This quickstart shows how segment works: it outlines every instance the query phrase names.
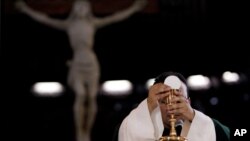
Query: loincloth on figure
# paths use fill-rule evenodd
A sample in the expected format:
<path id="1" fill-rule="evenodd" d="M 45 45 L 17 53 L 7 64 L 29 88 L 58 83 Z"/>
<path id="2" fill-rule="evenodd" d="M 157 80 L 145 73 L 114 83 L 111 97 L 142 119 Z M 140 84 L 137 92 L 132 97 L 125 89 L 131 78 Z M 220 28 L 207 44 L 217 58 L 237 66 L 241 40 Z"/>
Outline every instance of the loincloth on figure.
<path id="1" fill-rule="evenodd" d="M 99 75 L 100 72 L 99 67 L 97 62 L 94 63 L 90 62 L 81 62 L 67 61 L 67 65 L 69 68 L 68 83 L 72 84 L 75 81 L 79 81 L 88 83 L 91 82 L 95 82 L 99 80 Z"/>

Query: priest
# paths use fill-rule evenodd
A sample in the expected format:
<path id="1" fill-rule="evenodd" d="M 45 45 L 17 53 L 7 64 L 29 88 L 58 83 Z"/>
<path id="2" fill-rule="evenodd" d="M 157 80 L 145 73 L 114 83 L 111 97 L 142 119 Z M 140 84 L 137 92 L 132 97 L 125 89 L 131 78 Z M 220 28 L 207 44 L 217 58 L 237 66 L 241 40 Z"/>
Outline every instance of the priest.
<path id="1" fill-rule="evenodd" d="M 204 114 L 204 113 L 193 108 L 190 103 L 190 99 L 188 97 L 188 93 L 186 81 L 182 74 L 175 72 L 164 72 L 155 78 L 154 84 L 150 87 L 148 93 L 148 97 L 141 102 L 138 107 L 132 110 L 129 114 L 122 122 L 119 128 L 118 135 L 118 141 L 155 141 L 159 140 L 163 136 L 169 136 L 169 122 L 170 114 L 174 114 L 176 119 L 176 124 L 175 124 L 178 136 L 186 137 L 188 141 L 230 141 L 230 131 L 228 127 L 223 124 L 219 121 Z M 173 104 L 170 105 L 166 103 L 170 102 L 166 101 L 166 97 L 168 97 L 171 89 L 177 89 L 172 87 L 179 87 L 177 91 L 174 91 L 174 97 L 169 101 Z M 179 82 L 173 82 L 177 80 L 173 77 L 176 77 Z"/>

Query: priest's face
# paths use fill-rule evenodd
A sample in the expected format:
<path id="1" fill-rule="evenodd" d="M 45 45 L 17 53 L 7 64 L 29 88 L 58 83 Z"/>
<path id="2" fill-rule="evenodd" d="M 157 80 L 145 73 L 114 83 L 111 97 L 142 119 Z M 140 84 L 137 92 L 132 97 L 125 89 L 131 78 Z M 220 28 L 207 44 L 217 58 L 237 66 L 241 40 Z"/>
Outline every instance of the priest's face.
<path id="1" fill-rule="evenodd" d="M 181 109 L 181 105 L 183 104 L 180 103 L 184 101 L 178 100 L 171 104 L 173 105 L 169 105 L 169 98 L 167 101 L 167 96 L 166 98 L 160 101 L 159 102 L 160 107 L 162 116 L 163 123 L 165 127 L 169 127 L 169 123 L 170 115 L 173 114 L 169 111 L 174 111 L 175 118 L 178 120 L 176 121 L 183 120 L 183 117 L 181 117 L 181 113 L 179 113 L 180 109 Z M 179 90 L 175 91 L 174 90 L 174 94 L 172 100 L 181 99 L 181 97 L 187 98 L 187 88 L 185 84 L 183 82 Z"/>

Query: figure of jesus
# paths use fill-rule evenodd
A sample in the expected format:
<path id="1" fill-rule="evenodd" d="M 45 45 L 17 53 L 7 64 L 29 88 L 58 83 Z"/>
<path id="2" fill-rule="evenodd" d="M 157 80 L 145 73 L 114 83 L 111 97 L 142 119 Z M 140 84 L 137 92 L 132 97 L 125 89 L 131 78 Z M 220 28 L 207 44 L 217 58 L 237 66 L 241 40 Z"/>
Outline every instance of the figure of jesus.
<path id="1" fill-rule="evenodd" d="M 74 104 L 73 106 L 74 120 L 76 137 L 76 141 L 90 141 L 91 132 L 97 111 L 97 103 L 96 98 L 98 91 L 99 86 L 100 70 L 99 62 L 93 49 L 94 44 L 94 40 L 95 34 L 98 29 L 110 24 L 124 20 L 128 18 L 135 13 L 143 9 L 147 3 L 147 0 L 135 0 L 133 4 L 127 8 L 116 12 L 108 16 L 104 17 L 95 17 L 92 12 L 91 3 L 87 0 L 75 0 L 71 11 L 69 15 L 66 19 L 59 19 L 53 18 L 46 14 L 39 11 L 35 10 L 30 7 L 22 0 L 18 0 L 15 4 L 16 8 L 23 13 L 27 15 L 36 21 L 57 29 L 62 30 L 66 32 L 68 36 L 70 45 L 72 49 L 73 55 L 72 60 L 70 60 L 68 64 L 69 70 L 67 80 L 68 86 L 72 89 L 75 94 Z M 87 101 L 87 105 L 83 104 Z"/>

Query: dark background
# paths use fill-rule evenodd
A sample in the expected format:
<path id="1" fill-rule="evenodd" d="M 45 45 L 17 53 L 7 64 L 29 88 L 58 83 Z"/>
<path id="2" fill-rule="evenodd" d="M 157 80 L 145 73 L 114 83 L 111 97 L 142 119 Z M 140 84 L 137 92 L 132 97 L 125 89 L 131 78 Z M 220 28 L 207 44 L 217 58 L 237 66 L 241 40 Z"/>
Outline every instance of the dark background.
<path id="1" fill-rule="evenodd" d="M 249 129 L 248 113 L 249 101 L 249 75 L 250 67 L 248 47 L 249 32 L 248 11 L 243 1 L 207 0 L 200 1 L 196 0 L 149 0 L 149 4 L 144 11 L 135 14 L 127 20 L 97 30 L 94 49 L 101 65 L 101 75 L 100 84 L 106 80 L 123 79 L 129 79 L 134 85 L 134 91 L 130 96 L 119 98 L 110 97 L 100 94 L 98 96 L 98 113 L 93 132 L 93 140 L 111 140 L 115 129 L 126 115 L 142 100 L 148 95 L 143 87 L 146 80 L 155 76 L 162 72 L 171 70 L 180 72 L 186 77 L 193 74 L 202 74 L 220 79 L 221 75 L 224 71 L 234 71 L 245 75 L 245 81 L 239 84 L 231 85 L 220 83 L 218 87 L 203 91 L 190 91 L 193 106 L 229 126 L 232 132 L 237 128 L 244 128 Z M 26 15 L 17 12 L 13 7 L 13 1 L 1 1 L 1 58 L 2 82 L 1 93 L 4 98 L 3 103 L 4 113 L 7 135 L 9 140 L 16 138 L 24 140 L 48 141 L 53 140 L 74 141 L 74 131 L 72 113 L 72 106 L 75 94 L 66 86 L 67 67 L 65 62 L 71 58 L 71 51 L 66 33 L 51 28 L 34 21 Z M 50 1 L 45 0 L 27 0 L 28 4 L 56 18 L 66 18 L 72 2 L 72 0 L 64 0 Z M 31 85 L 39 81 L 59 81 L 66 87 L 66 91 L 60 97 L 48 98 L 35 97 L 30 91 Z M 130 4 L 132 0 L 118 0 L 111 2 L 107 0 L 92 0 L 95 16 L 106 16 Z M 219 101 L 218 105 L 211 105 L 209 101 L 212 97 L 217 97 Z"/>

